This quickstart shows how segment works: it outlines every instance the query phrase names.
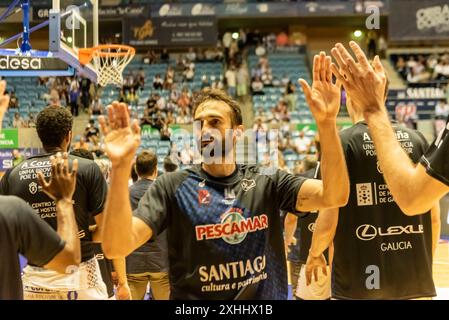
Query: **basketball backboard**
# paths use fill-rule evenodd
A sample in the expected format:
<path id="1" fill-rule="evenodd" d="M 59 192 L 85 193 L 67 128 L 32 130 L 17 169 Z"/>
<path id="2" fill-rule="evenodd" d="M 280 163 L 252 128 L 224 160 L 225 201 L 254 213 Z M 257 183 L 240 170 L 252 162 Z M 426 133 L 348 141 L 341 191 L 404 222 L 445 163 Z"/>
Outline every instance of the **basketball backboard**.
<path id="1" fill-rule="evenodd" d="M 23 13 L 23 31 L 7 39 L 0 42 L 0 75 L 7 76 L 56 76 L 73 75 L 76 69 L 80 75 L 87 77 L 96 83 L 97 73 L 91 64 L 81 65 L 78 58 L 78 52 L 80 48 L 88 48 L 98 45 L 98 0 L 52 0 L 52 5 L 50 10 L 49 19 L 31 28 L 29 22 L 30 0 L 14 0 L 0 18 L 0 23 L 16 12 L 14 7 L 19 7 Z M 38 29 L 48 30 L 49 40 L 48 50 L 33 50 L 31 34 Z M 11 48 L 17 42 L 17 49 Z"/>
<path id="2" fill-rule="evenodd" d="M 49 51 L 75 69 L 81 74 L 96 82 L 97 76 L 96 72 L 91 64 L 81 65 L 78 58 L 79 49 L 84 48 L 90 48 L 98 45 L 98 0 L 53 0 L 52 7 L 49 16 Z"/>

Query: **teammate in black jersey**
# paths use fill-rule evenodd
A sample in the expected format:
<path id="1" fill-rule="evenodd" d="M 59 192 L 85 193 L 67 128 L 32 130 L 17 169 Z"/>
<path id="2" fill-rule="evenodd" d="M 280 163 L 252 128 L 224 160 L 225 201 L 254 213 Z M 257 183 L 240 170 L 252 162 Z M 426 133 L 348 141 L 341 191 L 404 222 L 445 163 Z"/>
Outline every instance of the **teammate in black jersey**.
<path id="1" fill-rule="evenodd" d="M 432 255 L 439 240 L 439 204 L 435 203 L 432 213 L 427 212 L 411 217 L 404 215 L 393 199 L 382 176 L 382 172 L 377 161 L 375 148 L 371 138 L 371 134 L 364 120 L 361 108 L 352 104 L 351 96 L 347 94 L 347 108 L 354 125 L 350 128 L 342 131 L 340 135 L 344 150 L 348 167 L 350 182 L 350 197 L 347 205 L 341 208 L 329 209 L 320 211 L 306 268 L 308 283 L 312 277 L 312 272 L 324 267 L 323 251 L 333 240 L 334 250 L 332 273 L 332 297 L 339 299 L 409 299 L 435 296 L 435 289 L 432 277 Z M 417 163 L 427 147 L 427 142 L 419 132 L 393 124 L 397 138 L 412 160 Z"/>
<path id="2" fill-rule="evenodd" d="M 314 281 L 308 285 L 306 284 L 305 267 L 312 240 L 312 236 L 315 229 L 315 222 L 318 216 L 318 212 L 314 212 L 302 213 L 299 215 L 288 212 L 284 224 L 285 228 L 284 233 L 287 247 L 289 243 L 296 242 L 290 249 L 288 256 L 289 269 L 292 286 L 293 298 L 300 300 L 323 300 L 330 299 L 331 292 L 330 287 L 330 272 L 326 269 L 327 274 L 319 277 L 318 281 Z M 319 171 L 319 162 L 313 159 L 304 158 L 303 163 L 303 167 L 305 171 L 301 175 L 305 177 L 317 179 Z M 330 266 L 332 262 L 332 248 L 331 247 L 328 254 L 327 250 L 324 254 Z M 295 235 L 295 241 L 291 238 Z"/>
<path id="3" fill-rule="evenodd" d="M 20 268 L 18 253 L 20 253 L 35 264 L 59 272 L 66 273 L 68 267 L 77 266 L 80 261 L 80 243 L 77 233 L 77 228 L 71 199 L 75 188 L 77 163 L 75 162 L 71 173 L 66 163 L 59 153 L 56 158 L 52 158 L 52 168 L 53 174 L 52 178 L 48 183 L 41 179 L 43 189 L 56 203 L 58 226 L 57 233 L 36 215 L 35 211 L 22 200 L 16 197 L 8 196 L 0 196 L 0 256 L 2 260 L 0 267 L 0 300 L 15 300 L 23 298 L 23 291 L 20 276 Z M 3 118 L 9 103 L 9 97 L 5 95 L 6 81 L 0 81 L 0 133 Z"/>
<path id="4" fill-rule="evenodd" d="M 314 57 L 313 85 L 311 89 L 304 80 L 302 85 L 313 114 L 316 119 L 322 147 L 322 180 L 300 178 L 278 170 L 268 171 L 256 166 L 235 165 L 235 146 L 237 139 L 243 132 L 242 119 L 239 105 L 220 90 L 205 90 L 197 98 L 193 114 L 200 129 L 199 136 L 203 163 L 175 173 L 162 175 L 149 189 L 141 200 L 133 218 L 128 195 L 127 183 L 133 156 L 140 142 L 140 130 L 136 122 L 130 127 L 127 106 L 116 102 L 109 109 L 110 130 L 101 120 L 102 130 L 105 134 L 105 149 L 112 163 L 111 188 L 105 208 L 104 250 L 108 257 L 124 257 L 163 230 L 168 229 L 169 271 L 172 299 L 287 299 L 287 276 L 279 210 L 294 211 L 308 211 L 344 205 L 347 201 L 348 187 L 346 167 L 336 127 L 336 118 L 340 103 L 340 88 L 332 82 L 329 58 L 323 53 Z"/>
<path id="5" fill-rule="evenodd" d="M 333 65 L 333 71 L 342 83 L 346 91 L 352 98 L 354 104 L 363 108 L 364 117 L 369 127 L 378 155 L 380 165 L 389 188 L 397 203 L 405 214 L 411 215 L 427 211 L 449 191 L 449 120 L 446 126 L 422 157 L 419 164 L 414 164 L 400 146 L 395 136 L 388 118 L 388 113 L 385 107 L 383 96 L 386 84 L 386 79 L 383 67 L 378 56 L 376 56 L 371 66 L 361 48 L 354 42 L 350 42 L 350 46 L 358 61 L 354 60 L 342 44 L 338 44 L 332 49 L 332 53 L 337 60 L 338 66 Z"/>
<path id="6" fill-rule="evenodd" d="M 101 216 L 106 196 L 107 186 L 98 166 L 93 161 L 68 155 L 70 161 L 77 160 L 78 165 L 76 189 L 73 198 L 75 214 L 79 230 L 78 234 L 81 240 L 81 263 L 78 269 L 70 275 L 56 274 L 50 270 L 42 269 L 30 262 L 25 269 L 22 279 L 24 286 L 24 299 L 45 299 L 50 295 L 58 299 L 107 299 L 106 288 L 102 280 L 97 261 L 94 257 L 92 241 L 101 232 L 91 233 L 89 229 L 90 218 L 94 215 L 98 224 L 101 224 Z M 73 119 L 69 111 L 58 106 L 48 106 L 37 115 L 36 130 L 46 152 L 29 158 L 7 172 L 0 182 L 0 194 L 17 196 L 27 201 L 37 213 L 44 220 L 56 230 L 57 226 L 57 220 L 55 214 L 55 203 L 38 187 L 37 172 L 42 172 L 46 178 L 51 176 L 51 170 L 50 157 L 58 152 L 64 152 L 68 150 L 71 140 Z"/>

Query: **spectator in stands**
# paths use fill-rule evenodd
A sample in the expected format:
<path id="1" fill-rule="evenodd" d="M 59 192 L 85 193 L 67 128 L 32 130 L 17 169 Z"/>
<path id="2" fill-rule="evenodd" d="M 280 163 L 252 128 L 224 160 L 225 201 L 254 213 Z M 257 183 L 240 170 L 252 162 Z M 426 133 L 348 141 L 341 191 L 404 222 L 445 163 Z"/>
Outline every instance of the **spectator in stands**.
<path id="1" fill-rule="evenodd" d="M 188 64 L 185 67 L 184 72 L 183 70 L 184 81 L 191 82 L 193 81 L 195 73 L 193 68 Z"/>
<path id="2" fill-rule="evenodd" d="M 273 52 L 275 50 L 276 44 L 276 34 L 273 32 L 272 32 L 268 34 L 266 38 L 266 44 L 268 52 Z"/>
<path id="3" fill-rule="evenodd" d="M 156 93 L 152 93 L 148 99 L 147 98 L 146 105 L 146 109 L 147 109 L 150 116 L 157 111 L 156 101 L 157 103 Z"/>
<path id="4" fill-rule="evenodd" d="M 149 113 L 149 109 L 145 109 L 144 112 L 143 116 L 140 121 L 140 126 L 143 127 L 145 125 L 150 125 L 150 127 L 153 123 L 152 114 Z"/>
<path id="5" fill-rule="evenodd" d="M 143 67 L 140 67 L 138 72 L 137 75 L 137 84 L 138 88 L 139 88 L 143 89 L 145 85 L 145 70 L 144 72 Z"/>
<path id="6" fill-rule="evenodd" d="M 252 91 L 253 95 L 263 95 L 264 93 L 264 85 L 260 78 L 261 77 L 256 76 L 254 80 L 252 81 L 251 86 Z"/>
<path id="7" fill-rule="evenodd" d="M 231 32 L 227 31 L 229 32 L 224 33 L 222 40 L 222 42 L 224 49 L 224 58 L 227 60 L 229 57 L 229 52 L 231 45 L 232 40 L 232 36 Z"/>
<path id="8" fill-rule="evenodd" d="M 90 112 L 88 112 L 92 115 L 102 115 L 103 113 L 103 105 L 100 98 L 97 95 L 93 100 L 90 108 Z"/>
<path id="9" fill-rule="evenodd" d="M 180 110 L 180 111 L 183 110 L 185 114 L 190 114 L 190 108 L 191 100 L 189 96 L 188 89 L 186 88 L 184 88 L 179 99 L 178 99 L 177 103 Z"/>
<path id="10" fill-rule="evenodd" d="M 176 118 L 176 123 L 179 124 L 188 124 L 192 122 L 191 118 L 187 112 L 186 113 L 186 109 L 180 108 L 178 114 L 178 115 Z"/>
<path id="11" fill-rule="evenodd" d="M 266 120 L 266 114 L 263 108 L 263 107 L 258 106 L 257 108 L 256 106 L 255 118 L 260 118 L 265 124 Z"/>
<path id="12" fill-rule="evenodd" d="M 160 140 L 163 141 L 170 141 L 171 133 L 172 133 L 172 129 L 165 123 L 160 131 Z"/>
<path id="13" fill-rule="evenodd" d="M 259 57 L 265 56 L 266 54 L 266 50 L 262 43 L 259 43 L 256 48 L 255 51 L 256 55 Z"/>
<path id="14" fill-rule="evenodd" d="M 165 48 L 164 48 L 161 53 L 160 60 L 161 58 L 161 62 L 165 63 L 169 61 L 169 54 L 167 49 Z"/>
<path id="15" fill-rule="evenodd" d="M 445 120 L 448 118 L 449 114 L 449 103 L 444 99 L 440 99 L 442 100 L 439 100 L 435 107 L 435 119 L 438 119 Z"/>
<path id="16" fill-rule="evenodd" d="M 295 139 L 294 144 L 295 144 L 296 152 L 302 154 L 306 154 L 309 149 L 310 143 L 311 145 L 311 141 L 307 136 L 306 138 L 305 133 L 302 129 L 300 132 L 299 130 L 299 137 Z"/>
<path id="17" fill-rule="evenodd" d="M 277 123 L 281 120 L 280 113 L 277 111 L 276 106 L 270 109 L 270 113 L 267 119 L 267 122 L 273 123 Z"/>
<path id="18" fill-rule="evenodd" d="M 240 98 L 247 96 L 248 92 L 247 87 L 248 89 L 249 81 L 249 76 L 247 67 L 243 64 L 242 63 L 238 69 L 236 76 L 237 88 L 237 96 Z"/>
<path id="19" fill-rule="evenodd" d="M 15 108 L 15 109 L 19 108 L 19 100 L 17 96 L 16 96 L 14 91 L 11 91 L 10 96 L 9 105 L 9 109 Z"/>
<path id="20" fill-rule="evenodd" d="M 178 168 L 178 166 L 172 161 L 170 156 L 166 156 L 164 159 L 163 166 L 165 174 L 166 173 L 171 172 L 175 172 Z"/>
<path id="21" fill-rule="evenodd" d="M 18 149 L 14 149 L 12 153 L 13 159 L 12 158 L 13 163 L 13 167 L 14 167 L 21 163 L 25 158 L 20 152 Z"/>
<path id="22" fill-rule="evenodd" d="M 256 117 L 255 120 L 255 122 L 253 126 L 253 130 L 255 137 L 256 144 L 260 141 L 266 141 L 266 136 L 268 129 L 267 125 L 264 122 L 263 124 L 263 119 L 260 117 Z"/>
<path id="23" fill-rule="evenodd" d="M 386 52 L 388 48 L 388 46 L 387 42 L 383 36 L 384 35 L 380 35 L 378 39 L 378 52 L 381 59 L 387 58 L 386 57 Z"/>
<path id="24" fill-rule="evenodd" d="M 132 86 L 126 95 L 126 101 L 129 105 L 133 106 L 137 106 L 139 97 L 138 96 L 137 92 L 135 90 Z"/>
<path id="25" fill-rule="evenodd" d="M 177 87 L 177 85 L 175 82 L 172 86 L 170 93 L 170 100 L 176 103 L 178 100 L 180 96 L 180 93 Z"/>
<path id="26" fill-rule="evenodd" d="M 212 82 L 211 87 L 214 89 L 218 89 L 222 90 L 224 89 L 224 85 L 221 76 L 216 78 L 214 77 L 216 76 L 212 76 L 211 78 Z"/>
<path id="27" fill-rule="evenodd" d="M 167 111 L 167 115 L 165 121 L 166 126 L 171 126 L 169 125 L 175 124 L 175 119 L 173 115 L 173 111 L 172 110 L 168 110 L 170 111 Z"/>
<path id="28" fill-rule="evenodd" d="M 210 83 L 208 78 L 207 75 L 203 75 L 201 79 L 201 89 L 209 88 L 210 87 Z"/>
<path id="29" fill-rule="evenodd" d="M 164 83 L 160 75 L 161 74 L 156 74 L 154 78 L 153 79 L 153 88 L 156 90 L 162 90 L 164 85 Z"/>
<path id="30" fill-rule="evenodd" d="M 118 100 L 120 102 L 126 102 L 126 95 L 124 89 L 122 89 L 124 88 L 120 89 Z"/>
<path id="31" fill-rule="evenodd" d="M 75 145 L 73 149 L 83 149 L 88 150 L 90 149 L 90 145 L 89 144 L 86 140 L 85 137 L 80 137 L 79 141 L 75 143 Z"/>
<path id="32" fill-rule="evenodd" d="M 272 85 L 273 76 L 272 75 L 272 71 L 270 67 L 262 76 L 261 80 L 266 87 L 271 87 Z"/>
<path id="33" fill-rule="evenodd" d="M 403 57 L 401 56 L 400 56 L 397 61 L 396 64 L 396 69 L 400 75 L 401 75 L 404 80 L 407 78 L 407 65 Z"/>
<path id="34" fill-rule="evenodd" d="M 133 76 L 131 73 L 128 73 L 128 74 L 125 78 L 123 82 L 123 88 L 126 94 L 132 87 L 133 89 L 135 82 L 135 80 Z"/>
<path id="35" fill-rule="evenodd" d="M 178 107 L 175 101 L 174 101 L 170 99 L 169 100 L 166 105 L 166 111 L 167 113 L 170 112 L 172 113 L 177 111 Z"/>
<path id="36" fill-rule="evenodd" d="M 81 96 L 81 104 L 83 108 L 83 110 L 87 111 L 90 105 L 90 97 L 89 92 L 91 81 L 89 78 L 82 78 L 80 82 Z M 58 95 L 58 101 L 59 99 L 59 93 Z"/>
<path id="37" fill-rule="evenodd" d="M 440 80 L 444 81 L 449 79 L 449 62 L 447 59 L 443 58 L 442 57 L 436 66 L 435 66 L 432 78 L 436 80 Z"/>
<path id="38" fill-rule="evenodd" d="M 156 91 L 155 95 L 157 111 L 158 110 L 162 112 L 165 112 L 166 110 L 166 99 L 158 93 Z"/>
<path id="39" fill-rule="evenodd" d="M 194 154 L 193 150 L 192 150 L 189 142 L 185 143 L 183 148 L 180 152 L 181 162 L 183 165 L 188 165 L 192 164 L 193 158 L 194 158 Z"/>
<path id="40" fill-rule="evenodd" d="M 34 113 L 32 112 L 31 111 L 28 115 L 27 127 L 31 128 L 35 128 L 36 126 L 36 118 Z"/>
<path id="41" fill-rule="evenodd" d="M 288 75 L 287 74 L 283 74 L 281 81 L 282 86 L 286 87 L 291 81 Z"/>
<path id="42" fill-rule="evenodd" d="M 297 97 L 295 93 L 296 89 L 295 85 L 290 81 L 286 87 L 286 90 L 284 96 L 285 101 L 287 102 L 288 110 L 291 112 L 295 110 L 296 110 L 297 104 Z"/>
<path id="43" fill-rule="evenodd" d="M 90 119 L 88 124 L 85 129 L 84 135 L 87 141 L 90 141 L 90 138 L 93 136 L 98 138 L 99 136 L 99 130 L 97 126 L 95 126 L 95 121 L 92 119 Z"/>
<path id="44" fill-rule="evenodd" d="M 163 88 L 166 90 L 171 90 L 172 86 L 174 82 L 175 73 L 174 69 L 170 66 L 168 66 L 164 82 L 164 84 Z"/>
<path id="45" fill-rule="evenodd" d="M 152 127 L 160 131 L 161 131 L 165 124 L 165 120 L 161 111 L 157 111 L 155 115 L 153 120 Z"/>
<path id="46" fill-rule="evenodd" d="M 190 61 L 196 61 L 197 57 L 195 52 L 193 48 L 191 47 L 190 46 L 188 53 L 186 54 L 186 58 Z"/>
<path id="47" fill-rule="evenodd" d="M 276 38 L 276 44 L 278 47 L 282 47 L 288 45 L 289 41 L 289 39 L 287 33 L 286 33 L 282 31 L 282 32 L 279 33 Z"/>
<path id="48" fill-rule="evenodd" d="M 15 128 L 26 128 L 26 123 L 20 115 L 21 114 L 17 112 L 15 113 L 14 114 L 14 118 L 12 122 L 12 127 Z"/>
<path id="49" fill-rule="evenodd" d="M 73 84 L 73 81 L 72 83 L 69 94 L 69 103 L 72 115 L 76 117 L 77 115 L 78 117 L 79 110 L 79 106 L 80 90 L 78 84 Z"/>

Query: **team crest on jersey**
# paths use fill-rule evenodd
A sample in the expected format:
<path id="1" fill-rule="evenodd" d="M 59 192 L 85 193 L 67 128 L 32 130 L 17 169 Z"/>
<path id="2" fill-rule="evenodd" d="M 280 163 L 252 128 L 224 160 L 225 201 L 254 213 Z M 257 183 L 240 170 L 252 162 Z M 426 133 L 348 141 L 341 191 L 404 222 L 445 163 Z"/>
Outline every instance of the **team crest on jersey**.
<path id="1" fill-rule="evenodd" d="M 37 183 L 33 182 L 32 181 L 29 185 L 29 192 L 34 195 L 35 194 L 36 194 L 38 190 L 38 186 Z"/>
<path id="2" fill-rule="evenodd" d="M 268 217 L 264 213 L 263 215 L 245 218 L 242 209 L 238 208 L 232 208 L 221 216 L 221 221 L 217 224 L 200 225 L 195 227 L 197 241 L 216 239 L 222 238 L 226 243 L 234 245 L 241 243 L 246 237 L 249 232 L 254 232 L 268 228 Z"/>
<path id="3" fill-rule="evenodd" d="M 256 183 L 254 179 L 249 180 L 247 179 L 243 179 L 241 185 L 243 190 L 246 192 L 255 187 L 256 185 Z"/>
<path id="4" fill-rule="evenodd" d="M 208 190 L 202 189 L 201 188 L 198 192 L 198 201 L 200 206 L 202 205 L 206 205 L 210 204 L 211 198 L 211 196 Z"/>

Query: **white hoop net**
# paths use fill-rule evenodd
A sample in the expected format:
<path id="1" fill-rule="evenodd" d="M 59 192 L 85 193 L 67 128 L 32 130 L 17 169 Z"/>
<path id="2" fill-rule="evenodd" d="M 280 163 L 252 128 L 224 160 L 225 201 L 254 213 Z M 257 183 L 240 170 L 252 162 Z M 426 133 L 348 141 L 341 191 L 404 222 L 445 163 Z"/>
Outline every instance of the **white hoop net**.
<path id="1" fill-rule="evenodd" d="M 121 87 L 123 83 L 123 77 L 122 75 L 125 68 L 133 58 L 135 54 L 133 47 L 114 47 L 102 47 L 95 50 L 92 54 L 92 63 L 97 73 L 97 83 L 103 87 L 109 84 L 113 84 Z"/>

